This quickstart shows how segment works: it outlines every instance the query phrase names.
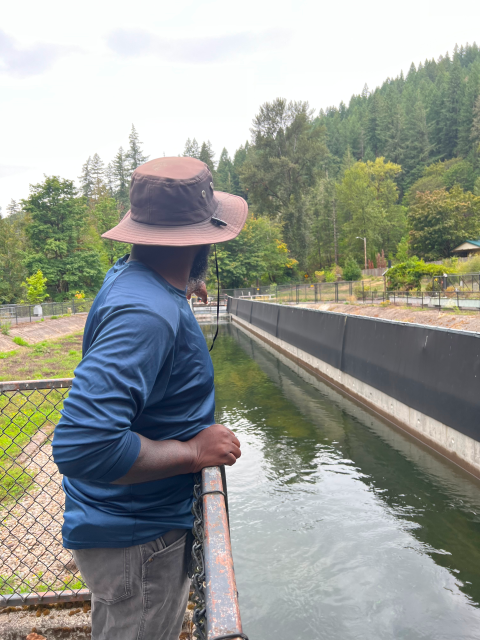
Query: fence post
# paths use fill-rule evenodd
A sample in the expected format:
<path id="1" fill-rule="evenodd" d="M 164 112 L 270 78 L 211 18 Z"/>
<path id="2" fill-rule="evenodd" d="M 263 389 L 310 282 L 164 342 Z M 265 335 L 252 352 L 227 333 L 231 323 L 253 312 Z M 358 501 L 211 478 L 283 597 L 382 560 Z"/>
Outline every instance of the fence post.
<path id="1" fill-rule="evenodd" d="M 362 279 L 362 302 L 365 303 L 365 297 L 364 286 L 364 282 Z"/>
<path id="2" fill-rule="evenodd" d="M 296 285 L 296 304 L 299 304 L 299 285 Z"/>
<path id="3" fill-rule="evenodd" d="M 335 282 L 335 301 L 337 304 L 339 300 L 338 299 L 338 282 Z"/>
<path id="4" fill-rule="evenodd" d="M 18 326 L 18 313 L 17 306 L 15 306 L 15 311 L 16 323 Z"/>
<path id="5" fill-rule="evenodd" d="M 31 305 L 29 305 L 29 322 L 31 323 L 32 320 L 31 315 Z"/>
<path id="6" fill-rule="evenodd" d="M 422 310 L 424 307 L 424 295 L 422 290 Z"/>
<path id="7" fill-rule="evenodd" d="M 459 293 L 457 289 L 457 307 L 459 310 Z"/>
<path id="8" fill-rule="evenodd" d="M 350 280 L 349 285 L 349 296 L 351 297 L 353 294 L 353 284 Z"/>
<path id="9" fill-rule="evenodd" d="M 72 313 L 74 314 L 76 313 L 75 306 L 75 299 L 72 299 Z"/>

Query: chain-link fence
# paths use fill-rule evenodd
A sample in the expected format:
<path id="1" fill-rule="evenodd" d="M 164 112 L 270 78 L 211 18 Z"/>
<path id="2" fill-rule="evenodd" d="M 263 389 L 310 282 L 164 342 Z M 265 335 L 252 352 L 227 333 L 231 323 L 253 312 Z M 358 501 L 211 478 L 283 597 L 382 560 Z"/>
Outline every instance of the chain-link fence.
<path id="1" fill-rule="evenodd" d="M 0 498 L 1 512 L 0 545 L 0 606 L 90 599 L 90 593 L 84 584 L 70 552 L 63 547 L 61 533 L 64 505 L 64 494 L 61 484 L 61 476 L 53 459 L 51 443 L 55 426 L 60 418 L 60 410 L 72 384 L 72 378 L 0 383 Z M 225 477 L 219 467 L 210 467 L 197 476 L 193 511 L 195 518 L 192 570 L 196 607 L 194 618 L 198 640 L 210 638 L 247 638 L 242 632 L 229 535 Z"/>
<path id="2" fill-rule="evenodd" d="M 61 534 L 64 495 L 61 485 L 61 478 L 52 456 L 51 442 L 55 425 L 60 417 L 60 409 L 72 383 L 72 379 L 58 379 L 20 382 L 0 382 L 0 502 L 1 506 L 0 553 L 0 604 L 18 605 L 24 603 L 46 602 L 85 599 L 88 595 L 69 550 L 63 549 Z"/>
<path id="3" fill-rule="evenodd" d="M 40 304 L 20 305 L 22 304 L 4 305 L 0 305 L 0 324 L 5 324 L 14 325 L 25 322 L 35 322 L 47 317 L 50 318 L 60 317 L 66 315 L 89 312 L 94 299 L 74 299 L 68 301 L 50 302 L 44 302 Z"/>

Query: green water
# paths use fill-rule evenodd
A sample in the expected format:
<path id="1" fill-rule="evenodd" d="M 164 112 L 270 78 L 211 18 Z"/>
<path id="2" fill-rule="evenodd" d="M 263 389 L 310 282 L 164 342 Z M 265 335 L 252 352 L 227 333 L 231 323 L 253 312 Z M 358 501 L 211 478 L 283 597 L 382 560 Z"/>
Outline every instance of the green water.
<path id="1" fill-rule="evenodd" d="M 243 455 L 237 464 L 227 470 L 234 558 L 244 631 L 254 640 L 444 639 L 480 639 L 480 484 L 446 461 L 362 409 L 300 369 L 295 371 L 232 325 L 223 325 L 212 354 L 216 377 L 217 420 L 231 427 L 241 439 Z M 205 335 L 211 336 L 212 327 L 204 327 Z"/>

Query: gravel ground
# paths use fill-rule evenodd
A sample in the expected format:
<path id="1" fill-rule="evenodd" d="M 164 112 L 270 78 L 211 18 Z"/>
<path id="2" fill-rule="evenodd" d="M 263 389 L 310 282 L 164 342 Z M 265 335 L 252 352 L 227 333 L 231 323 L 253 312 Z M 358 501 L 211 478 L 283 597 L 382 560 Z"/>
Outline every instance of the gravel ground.
<path id="1" fill-rule="evenodd" d="M 90 640 L 91 634 L 91 622 L 90 603 L 73 602 L 57 605 L 41 605 L 21 607 L 10 607 L 0 610 L 0 640 Z M 187 608 L 179 640 L 193 640 L 192 629 L 192 610 Z"/>
<path id="2" fill-rule="evenodd" d="M 4 580 L 9 578 L 17 582 L 20 578 L 29 591 L 38 586 L 47 586 L 51 589 L 58 589 L 62 584 L 78 574 L 70 552 L 63 548 L 61 540 L 62 515 L 64 504 L 64 495 L 61 485 L 61 477 L 56 466 L 51 457 L 51 446 L 49 441 L 39 445 L 37 437 L 28 444 L 31 462 L 25 466 L 30 471 L 36 474 L 34 483 L 17 503 L 11 503 L 2 509 L 1 516 L 3 526 L 0 531 L 0 574 Z M 39 431 L 47 438 L 52 429 L 47 427 Z"/>
<path id="3" fill-rule="evenodd" d="M 412 308 L 405 308 L 393 305 L 385 307 L 381 307 L 378 305 L 357 305 L 336 303 L 326 304 L 307 304 L 296 305 L 301 308 L 312 308 L 327 311 L 331 311 L 354 315 L 381 318 L 401 322 L 414 323 L 431 326 L 436 326 L 450 329 L 476 332 L 480 332 L 480 312 L 444 312 L 430 309 Z"/>

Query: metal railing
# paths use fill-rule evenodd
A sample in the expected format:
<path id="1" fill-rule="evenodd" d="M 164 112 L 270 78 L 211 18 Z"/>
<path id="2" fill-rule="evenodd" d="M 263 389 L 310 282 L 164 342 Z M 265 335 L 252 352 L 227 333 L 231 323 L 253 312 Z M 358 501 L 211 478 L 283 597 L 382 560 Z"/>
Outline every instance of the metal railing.
<path id="1" fill-rule="evenodd" d="M 0 324 L 8 323 L 13 324 L 18 324 L 24 322 L 34 322 L 46 317 L 57 317 L 66 315 L 89 312 L 94 299 L 73 299 L 68 301 L 52 302 L 44 302 L 40 304 L 20 305 L 0 305 Z"/>
<path id="2" fill-rule="evenodd" d="M 7 382 L 0 382 L 0 499 L 1 517 L 0 540 L 0 606 L 89 600 L 91 595 L 83 581 L 70 552 L 62 546 L 61 532 L 64 506 L 62 478 L 53 459 L 51 443 L 55 426 L 60 417 L 60 410 L 72 384 L 72 378 L 61 379 Z M 229 532 L 225 478 L 220 467 L 211 467 L 203 470 L 196 480 L 193 511 L 195 520 L 192 555 L 196 606 L 194 615 L 198 640 L 228 638 L 247 638 L 242 632 Z"/>
<path id="3" fill-rule="evenodd" d="M 193 620 L 195 627 L 195 637 L 199 640 L 248 639 L 242 629 L 230 539 L 226 482 L 224 470 L 218 467 L 208 467 L 195 477 L 194 500 L 192 511 L 194 515 L 194 540 L 192 548 L 193 576 L 192 583 L 194 593 L 193 598 L 195 605 Z"/>
<path id="4" fill-rule="evenodd" d="M 304 303 L 338 303 L 361 304 L 388 304 L 426 308 L 449 310 L 469 310 L 480 311 L 480 290 L 469 290 L 451 289 L 432 291 L 386 291 L 379 287 L 372 287 L 364 281 L 356 282 L 340 282 L 334 283 L 320 283 L 312 285 L 298 285 L 286 288 L 280 287 L 271 294 L 262 293 L 258 294 L 232 296 L 237 298 L 291 305 L 296 305 Z"/>

